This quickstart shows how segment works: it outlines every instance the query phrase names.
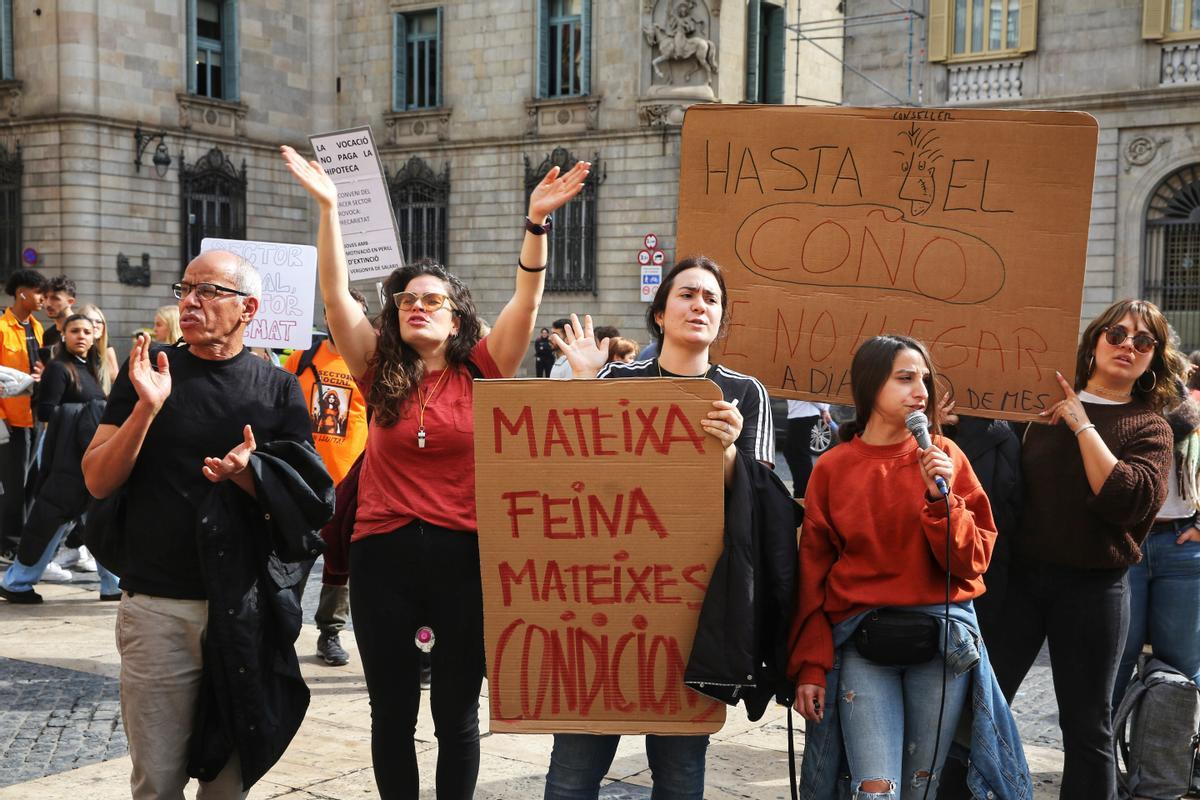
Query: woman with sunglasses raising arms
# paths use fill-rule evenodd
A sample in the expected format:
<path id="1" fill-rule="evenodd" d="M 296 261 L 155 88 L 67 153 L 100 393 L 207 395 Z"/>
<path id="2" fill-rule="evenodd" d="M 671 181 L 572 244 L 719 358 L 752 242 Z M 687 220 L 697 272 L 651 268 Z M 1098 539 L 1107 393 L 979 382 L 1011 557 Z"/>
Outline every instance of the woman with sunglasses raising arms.
<path id="1" fill-rule="evenodd" d="M 1141 559 L 1141 546 L 1166 495 L 1173 433 L 1161 413 L 1176 402 L 1181 359 L 1172 345 L 1167 321 L 1156 305 L 1139 299 L 1114 303 L 1087 326 L 1078 345 L 1075 387 L 1058 375 L 1064 397 L 1041 412 L 1048 425 L 1030 424 L 1023 439 L 1022 466 L 1024 488 L 1023 523 L 1013 532 L 1013 556 L 1000 621 L 986 643 L 1002 690 L 1010 703 L 1043 645 L 1048 640 L 1065 752 L 1061 799 L 1107 800 L 1117 797 L 1116 771 L 1111 740 L 1111 701 L 1119 662 L 1130 619 L 1127 568 Z"/>
<path id="2" fill-rule="evenodd" d="M 484 668 L 482 601 L 474 489 L 472 374 L 493 378 L 514 376 L 528 348 L 543 291 L 550 215 L 582 189 L 591 164 L 581 161 L 563 175 L 553 168 L 531 193 L 513 295 L 485 338 L 468 287 L 438 264 L 420 263 L 396 270 L 385 280 L 385 301 L 376 329 L 351 294 L 337 211 L 337 189 L 316 161 L 308 162 L 287 146 L 282 148 L 284 162 L 319 205 L 318 261 L 320 286 L 329 328 L 372 413 L 350 552 L 350 582 L 356 634 L 371 702 L 373 766 L 381 798 L 417 798 L 419 785 L 414 736 L 420 697 L 419 655 L 425 649 L 432 657 L 431 705 L 438 742 L 437 798 L 471 798 L 479 771 L 478 702 Z"/>

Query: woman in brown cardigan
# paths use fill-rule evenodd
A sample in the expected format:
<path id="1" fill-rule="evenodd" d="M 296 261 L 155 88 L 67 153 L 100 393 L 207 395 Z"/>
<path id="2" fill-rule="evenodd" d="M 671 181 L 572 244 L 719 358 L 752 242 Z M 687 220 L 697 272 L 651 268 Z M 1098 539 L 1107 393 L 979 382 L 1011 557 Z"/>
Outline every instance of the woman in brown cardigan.
<path id="1" fill-rule="evenodd" d="M 1177 398 L 1180 358 L 1172 345 L 1168 323 L 1158 308 L 1145 300 L 1124 300 L 1111 306 L 1088 325 L 1079 344 L 1075 387 L 1059 376 L 1065 398 L 1042 413 L 1050 425 L 1030 424 L 1023 445 L 1024 516 L 1013 538 L 1014 556 L 1000 621 L 987 643 L 996 676 L 1010 702 L 1046 640 L 1048 644 L 1064 742 L 1065 760 L 1060 799 L 1101 800 L 1116 799 L 1116 775 L 1111 743 L 1111 700 L 1117 667 L 1129 623 L 1127 568 L 1141 559 L 1140 546 L 1166 496 L 1172 433 L 1161 412 Z"/>

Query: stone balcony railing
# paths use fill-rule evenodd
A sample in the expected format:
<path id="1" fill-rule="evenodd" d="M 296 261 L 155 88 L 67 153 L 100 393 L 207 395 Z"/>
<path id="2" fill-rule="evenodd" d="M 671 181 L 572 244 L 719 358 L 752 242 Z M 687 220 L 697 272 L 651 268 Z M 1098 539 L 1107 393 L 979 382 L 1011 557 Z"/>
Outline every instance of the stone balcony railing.
<path id="1" fill-rule="evenodd" d="M 1021 76 L 1023 59 L 985 62 L 973 62 L 948 66 L 948 103 L 963 103 L 1018 99 L 1022 97 L 1022 80 Z"/>
<path id="2" fill-rule="evenodd" d="M 1173 44 L 1163 44 L 1161 52 L 1160 83 L 1164 85 L 1193 84 L 1200 83 L 1200 42 L 1195 41 Z"/>

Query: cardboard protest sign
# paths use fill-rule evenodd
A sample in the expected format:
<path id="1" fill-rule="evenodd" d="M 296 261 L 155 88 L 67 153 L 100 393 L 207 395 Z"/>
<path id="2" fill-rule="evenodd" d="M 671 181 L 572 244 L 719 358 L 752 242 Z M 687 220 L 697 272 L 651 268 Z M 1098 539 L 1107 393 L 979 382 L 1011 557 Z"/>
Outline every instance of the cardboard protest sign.
<path id="1" fill-rule="evenodd" d="M 263 297 L 258 311 L 246 330 L 245 346 L 284 349 L 307 349 L 311 346 L 314 312 L 317 269 L 317 254 L 315 246 L 255 241 L 206 238 L 201 241 L 201 251 L 226 250 L 242 256 L 257 268 L 263 281 Z"/>
<path id="2" fill-rule="evenodd" d="M 905 334 L 926 342 L 962 409 L 986 416 L 1027 420 L 1062 398 L 1053 371 L 1072 377 L 1079 322 L 1098 127 L 1091 116 L 1072 112 L 715 106 L 690 107 L 683 127 L 677 252 L 708 255 L 724 267 L 732 306 L 730 335 L 718 345 L 720 362 L 760 378 L 773 395 L 850 404 L 850 362 L 860 342 L 879 333 Z"/>
<path id="3" fill-rule="evenodd" d="M 317 159 L 338 188 L 338 213 L 347 265 L 351 282 L 386 276 L 404 264 L 389 193 L 370 129 L 366 126 L 309 137 Z"/>
<path id="4" fill-rule="evenodd" d="M 474 395 L 476 495 L 484 597 L 491 731 L 708 734 L 722 727 L 725 706 L 688 689 L 682 681 L 708 579 L 722 548 L 724 522 L 721 447 L 699 424 L 722 393 L 708 380 L 476 381 Z"/>

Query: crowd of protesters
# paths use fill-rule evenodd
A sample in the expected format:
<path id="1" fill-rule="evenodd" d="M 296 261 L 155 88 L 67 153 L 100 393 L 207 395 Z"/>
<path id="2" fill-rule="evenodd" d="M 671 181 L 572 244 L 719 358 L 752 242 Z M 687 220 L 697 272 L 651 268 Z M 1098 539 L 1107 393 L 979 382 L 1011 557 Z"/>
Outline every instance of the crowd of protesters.
<path id="1" fill-rule="evenodd" d="M 378 316 L 350 285 L 333 184 L 321 167 L 284 146 L 284 163 L 319 206 L 318 277 L 328 335 L 278 365 L 254 356 L 243 337 L 262 299 L 262 281 L 249 262 L 221 250 L 198 256 L 173 288 L 179 303 L 157 309 L 152 335 L 136 336 L 128 361 L 119 367 L 104 315 L 94 304 L 75 307 L 75 283 L 27 269 L 10 275 L 0 333 L 1 537 L 7 563 L 0 595 L 12 604 L 42 602 L 35 588 L 63 545 L 79 554 L 81 530 L 100 571 L 100 599 L 117 601 L 122 715 L 130 746 L 133 797 L 178 796 L 191 777 L 201 780 L 207 797 L 243 797 L 280 757 L 301 723 L 309 700 L 295 653 L 301 594 L 317 554 L 328 544 L 316 619 L 319 655 L 332 666 L 350 661 L 341 639 L 351 608 L 370 701 L 373 768 L 380 797 L 416 798 L 419 785 L 415 729 L 423 682 L 428 684 L 438 746 L 435 784 L 438 798 L 472 798 L 480 769 L 479 704 L 485 661 L 472 428 L 474 380 L 516 376 L 531 348 L 536 376 L 554 379 L 704 377 L 722 391 L 698 426 L 720 445 L 726 491 L 774 467 L 776 452 L 768 392 L 758 380 L 718 364 L 713 347 L 731 323 L 722 267 L 701 255 L 682 259 L 668 272 L 647 311 L 648 347 L 572 314 L 536 331 L 553 213 L 581 191 L 590 164 L 548 173 L 529 195 L 511 297 L 488 329 L 464 283 L 440 265 L 418 261 L 385 279 Z M 839 443 L 813 463 L 808 439 L 833 420 L 828 404 L 789 400 L 784 448 L 801 529 L 793 555 L 794 588 L 780 646 L 785 688 L 779 695 L 808 721 L 799 788 L 804 798 L 834 797 L 842 779 L 857 798 L 1032 798 L 1032 782 L 1009 706 L 1044 644 L 1048 644 L 1064 744 L 1062 799 L 1117 797 L 1112 718 L 1142 647 L 1200 683 L 1200 382 L 1160 309 L 1141 299 L 1115 303 L 1087 325 L 1078 344 L 1073 383 L 1058 375 L 1060 394 L 1033 425 L 970 417 L 940 392 L 935 360 L 920 340 L 885 334 L 861 342 L 850 372 L 854 417 L 838 429 Z M 545 798 L 597 798 L 621 737 L 564 731 L 554 735 Z M 656 797 L 703 798 L 708 737 L 648 734 L 645 741 Z"/>

